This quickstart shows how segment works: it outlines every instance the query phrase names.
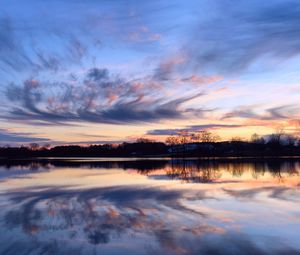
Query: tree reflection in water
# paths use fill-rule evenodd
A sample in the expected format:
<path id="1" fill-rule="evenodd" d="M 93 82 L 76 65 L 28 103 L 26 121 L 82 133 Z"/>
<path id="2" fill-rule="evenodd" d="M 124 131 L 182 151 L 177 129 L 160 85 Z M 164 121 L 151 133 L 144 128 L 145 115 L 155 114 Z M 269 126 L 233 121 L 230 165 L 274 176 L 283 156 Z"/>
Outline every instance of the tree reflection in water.
<path id="1" fill-rule="evenodd" d="M 230 196 L 232 206 L 239 199 L 244 207 L 249 200 L 259 210 L 262 204 L 254 204 L 253 197 L 266 192 L 270 198 L 276 199 L 282 203 L 299 203 L 297 189 L 281 186 L 259 186 L 241 189 L 231 189 L 219 187 L 218 193 L 211 194 L 206 190 L 173 189 L 166 186 L 123 185 L 91 188 L 80 188 L 69 185 L 65 185 L 59 186 L 33 186 L 18 190 L 11 190 L 2 194 L 6 202 L 5 206 L 0 206 L 0 229 L 5 235 L 0 236 L 0 254 L 118 254 L 122 253 L 139 254 L 232 254 L 233 249 L 238 254 L 300 254 L 297 250 L 281 244 L 277 247 L 265 249 L 257 244 L 263 242 L 264 237 L 256 233 L 258 240 L 253 240 L 239 230 L 241 226 L 226 217 L 215 209 L 208 211 L 210 203 L 226 198 L 223 194 Z M 33 173 L 47 171 L 60 167 L 63 172 L 65 167 L 79 167 L 87 170 L 93 168 L 134 170 L 146 176 L 156 184 L 156 178 L 177 179 L 185 183 L 204 183 L 210 185 L 239 182 L 244 175 L 252 177 L 254 181 L 267 175 L 281 184 L 287 178 L 299 175 L 299 163 L 295 161 L 250 161 L 244 162 L 234 161 L 165 160 L 145 161 L 133 162 L 76 162 L 72 161 L 36 162 L 23 164 L 15 162 L 8 168 L 0 170 L 8 173 L 9 178 L 20 175 L 20 171 Z M 227 179 L 228 175 L 236 179 Z M 252 224 L 250 220 L 243 224 Z"/>
<path id="2" fill-rule="evenodd" d="M 178 179 L 186 182 L 203 183 L 222 182 L 222 174 L 227 173 L 231 174 L 232 177 L 241 177 L 247 173 L 251 173 L 251 176 L 255 179 L 259 179 L 269 173 L 273 178 L 278 180 L 280 182 L 284 182 L 284 177 L 299 176 L 299 163 L 291 161 L 283 161 L 277 160 L 257 162 L 235 162 L 203 161 L 189 160 L 175 161 L 173 160 L 165 165 L 162 170 L 165 171 L 165 176 L 171 179 Z M 139 173 L 152 176 L 150 175 L 158 169 L 139 169 Z"/>

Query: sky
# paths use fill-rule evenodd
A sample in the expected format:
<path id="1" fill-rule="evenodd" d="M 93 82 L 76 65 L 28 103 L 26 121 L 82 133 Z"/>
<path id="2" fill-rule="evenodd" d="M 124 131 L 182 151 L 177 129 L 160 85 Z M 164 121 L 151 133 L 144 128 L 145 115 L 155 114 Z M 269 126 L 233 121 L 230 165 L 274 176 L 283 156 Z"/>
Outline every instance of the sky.
<path id="1" fill-rule="evenodd" d="M 175 134 L 181 130 L 193 131 L 208 130 L 226 140 L 237 136 L 248 139 L 254 132 L 264 136 L 280 126 L 290 133 L 296 132 L 300 117 L 300 79 L 299 75 L 300 61 L 300 4 L 298 0 L 190 0 L 186 1 L 88 0 L 0 0 L 0 144 L 25 144 L 33 142 L 44 144 L 87 144 L 116 143 L 133 140 L 142 137 L 163 141 L 167 136 Z"/>

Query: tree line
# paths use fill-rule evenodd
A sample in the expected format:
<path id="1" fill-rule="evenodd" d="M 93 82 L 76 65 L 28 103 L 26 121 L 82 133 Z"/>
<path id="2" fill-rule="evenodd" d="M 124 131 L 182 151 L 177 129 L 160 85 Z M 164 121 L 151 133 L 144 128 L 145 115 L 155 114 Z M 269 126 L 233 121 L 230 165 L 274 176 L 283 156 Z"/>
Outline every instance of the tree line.
<path id="1" fill-rule="evenodd" d="M 27 146 L 13 147 L 6 146 L 0 148 L 0 157 L 5 158 L 49 157 L 142 157 L 146 156 L 193 157 L 208 157 L 249 156 L 253 157 L 276 156 L 300 156 L 300 141 L 299 136 L 285 133 L 283 129 L 277 129 L 274 133 L 267 136 L 261 136 L 257 134 L 253 134 L 250 140 L 246 141 L 238 137 L 234 137 L 228 141 L 221 141 L 220 137 L 212 132 L 204 130 L 195 132 L 182 131 L 175 135 L 167 137 L 165 142 L 159 142 L 143 138 L 139 138 L 134 142 L 130 143 L 94 145 L 86 146 L 71 145 L 59 146 L 52 146 L 49 144 L 40 145 L 36 143 L 32 143 Z"/>

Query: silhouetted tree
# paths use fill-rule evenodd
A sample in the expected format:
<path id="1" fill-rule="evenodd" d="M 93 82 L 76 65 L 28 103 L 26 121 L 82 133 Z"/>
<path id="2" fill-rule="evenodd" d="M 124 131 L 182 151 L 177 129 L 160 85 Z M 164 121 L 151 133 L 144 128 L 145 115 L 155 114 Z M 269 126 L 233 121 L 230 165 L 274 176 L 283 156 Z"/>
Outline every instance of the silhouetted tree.
<path id="1" fill-rule="evenodd" d="M 183 131 L 179 132 L 178 136 L 179 142 L 181 145 L 183 149 L 183 155 L 186 155 L 188 146 L 188 143 L 192 142 L 191 141 L 191 134 L 187 131 Z"/>
<path id="2" fill-rule="evenodd" d="M 289 156 L 300 156 L 300 148 L 299 143 L 295 135 L 287 135 L 281 130 L 277 130 L 275 133 L 269 136 L 269 140 L 266 144 L 263 138 L 256 134 L 252 135 L 251 142 L 244 141 L 239 137 L 235 137 L 230 141 L 216 142 L 215 135 L 207 131 L 193 132 L 182 132 L 177 135 L 171 136 L 166 139 L 166 143 L 158 142 L 143 138 L 139 139 L 133 143 L 125 143 L 112 145 L 110 144 L 83 146 L 85 147 L 72 145 L 66 146 L 56 146 L 52 147 L 47 144 L 41 147 L 36 143 L 29 144 L 28 147 L 0 147 L 0 158 L 10 158 L 49 157 L 126 157 L 133 156 L 137 157 L 152 156 L 169 156 L 170 154 L 183 157 L 187 156 L 196 157 L 227 156 L 276 156 L 280 155 Z"/>
<path id="3" fill-rule="evenodd" d="M 144 138 L 138 138 L 136 141 L 136 143 L 153 143 L 154 141 L 150 139 Z"/>
<path id="4" fill-rule="evenodd" d="M 285 138 L 286 142 L 288 146 L 295 146 L 297 142 L 298 138 L 293 135 L 286 135 Z"/>
<path id="5" fill-rule="evenodd" d="M 52 146 L 49 144 L 44 144 L 41 148 L 41 150 L 47 150 Z"/>
<path id="6" fill-rule="evenodd" d="M 166 144 L 170 146 L 173 146 L 179 144 L 179 140 L 178 137 L 174 136 L 170 136 L 166 138 Z"/>
<path id="7" fill-rule="evenodd" d="M 263 144 L 265 143 L 265 139 L 257 134 L 258 133 L 254 133 L 251 137 L 251 140 L 250 141 L 255 144 Z"/>
<path id="8" fill-rule="evenodd" d="M 174 156 L 176 146 L 179 144 L 179 140 L 178 137 L 174 136 L 170 136 L 166 138 L 166 143 L 169 147 L 170 145 L 172 156 Z"/>
<path id="9" fill-rule="evenodd" d="M 276 128 L 274 133 L 270 135 L 270 139 L 269 142 L 270 144 L 278 146 L 282 144 L 282 139 L 284 135 L 284 129 L 282 127 L 278 127 Z"/>
<path id="10" fill-rule="evenodd" d="M 183 145 L 184 145 L 190 142 L 191 141 L 190 137 L 191 139 L 191 134 L 187 131 L 180 131 L 178 134 L 179 139 L 179 143 Z"/>
<path id="11" fill-rule="evenodd" d="M 299 144 L 300 138 L 300 121 L 299 119 L 296 123 L 295 128 L 295 134 L 297 138 L 298 142 L 298 146 L 300 143 Z"/>
<path id="12" fill-rule="evenodd" d="M 39 144 L 35 143 L 30 143 L 29 146 L 30 149 L 34 151 L 39 149 L 40 145 L 39 147 Z"/>
<path id="13" fill-rule="evenodd" d="M 216 142 L 219 140 L 219 137 L 211 132 L 210 131 L 202 130 L 201 131 L 195 132 L 192 136 L 192 140 L 196 141 L 197 142 L 211 143 Z"/>
<path id="14" fill-rule="evenodd" d="M 235 136 L 231 138 L 231 142 L 243 142 L 243 138 L 239 137 L 240 136 Z"/>

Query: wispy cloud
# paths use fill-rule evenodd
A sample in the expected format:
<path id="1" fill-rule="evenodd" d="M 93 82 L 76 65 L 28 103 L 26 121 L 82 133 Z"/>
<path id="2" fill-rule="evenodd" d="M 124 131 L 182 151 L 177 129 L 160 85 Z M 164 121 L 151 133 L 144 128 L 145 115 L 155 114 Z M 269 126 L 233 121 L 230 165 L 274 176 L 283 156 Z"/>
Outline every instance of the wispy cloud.
<path id="1" fill-rule="evenodd" d="M 146 80 L 136 81 L 128 81 L 116 75 L 110 74 L 107 69 L 91 68 L 82 78 L 73 81 L 45 82 L 35 79 L 29 79 L 25 81 L 20 85 L 11 84 L 7 87 L 6 96 L 14 105 L 7 114 L 2 115 L 2 118 L 21 121 L 25 122 L 29 120 L 53 123 L 63 123 L 85 121 L 90 122 L 115 124 L 158 121 L 165 119 L 178 119 L 188 117 L 189 115 L 198 114 L 204 110 L 183 107 L 184 104 L 191 100 L 202 96 L 203 92 L 192 93 L 178 97 L 172 98 L 166 98 L 162 89 L 159 91 L 152 91 L 152 85 Z M 160 95 L 155 93 L 160 92 Z"/>
<path id="2" fill-rule="evenodd" d="M 246 107 L 246 106 L 238 108 L 232 111 L 225 114 L 221 119 L 240 118 L 263 120 L 282 120 L 295 119 L 300 118 L 299 114 L 300 106 L 298 105 L 283 105 L 281 106 L 280 106 L 269 108 L 265 110 L 261 113 L 257 113 L 257 111 L 255 111 L 254 107 Z"/>
<path id="3" fill-rule="evenodd" d="M 79 63 L 87 53 L 87 48 L 84 43 L 79 34 L 72 30 L 64 31 L 57 28 L 48 28 L 42 26 L 46 24 L 41 23 L 42 28 L 35 24 L 36 27 L 31 27 L 25 23 L 20 27 L 19 23 L 9 16 L 4 18 L 0 18 L 0 70 L 2 73 L 9 72 L 16 72 L 25 71 L 29 72 L 52 71 L 57 71 L 62 68 L 66 68 L 66 64 Z M 43 42 L 46 37 L 54 44 L 52 48 L 45 47 L 46 42 Z M 37 43 L 38 40 L 42 43 Z"/>
<path id="4" fill-rule="evenodd" d="M 3 146 L 3 144 L 22 143 L 41 142 L 50 142 L 50 140 L 46 138 L 42 138 L 36 137 L 36 134 L 32 133 L 22 133 L 12 132 L 8 130 L 4 129 L 0 129 L 0 142 Z"/>
<path id="5" fill-rule="evenodd" d="M 116 124 L 133 124 L 156 123 L 165 120 L 191 120 L 195 123 L 219 122 L 236 118 L 234 123 L 239 124 L 238 117 L 246 122 L 278 120 L 286 121 L 299 118 L 299 107 L 295 104 L 296 96 L 290 102 L 287 97 L 294 92 L 285 90 L 282 100 L 276 104 L 276 98 L 280 96 L 271 90 L 267 90 L 268 95 L 265 100 L 274 100 L 272 107 L 264 108 L 262 96 L 255 97 L 258 88 L 255 70 L 262 72 L 275 64 L 300 56 L 300 6 L 297 0 L 251 1 L 228 0 L 192 1 L 187 4 L 176 1 L 171 4 L 161 0 L 148 2 L 134 1 L 127 2 L 117 1 L 36 1 L 30 0 L 23 2 L 12 0 L 3 3 L 0 20 L 0 77 L 1 121 L 30 125 L 80 125 L 84 122 Z M 178 132 L 173 128 L 164 130 L 155 129 L 148 132 L 160 134 Z M 228 83 L 229 79 L 242 80 L 233 84 Z M 246 100 L 239 96 L 238 91 L 243 91 Z M 207 113 L 213 111 L 215 115 L 207 117 Z M 262 104 L 256 108 L 246 105 L 255 105 Z M 251 82 L 252 86 L 241 87 Z M 109 70 L 97 67 L 106 66 Z M 281 82 L 282 89 L 286 82 Z M 298 83 L 296 77 L 293 82 Z M 264 86 L 272 86 L 268 83 Z"/>
<path id="6" fill-rule="evenodd" d="M 147 135 L 163 136 L 168 135 L 176 135 L 183 131 L 192 132 L 194 132 L 202 130 L 221 129 L 232 128 L 236 128 L 243 127 L 243 125 L 233 124 L 229 125 L 231 124 L 206 124 L 202 125 L 194 125 L 186 126 L 185 128 L 175 129 L 159 129 L 149 130 L 147 133 Z"/>
<path id="7" fill-rule="evenodd" d="M 212 1 L 210 12 L 210 18 L 202 18 L 195 27 L 190 38 L 185 45 L 191 64 L 198 67 L 229 73 L 240 71 L 246 69 L 258 60 L 262 60 L 265 64 L 268 59 L 281 61 L 300 55 L 300 6 L 298 0 L 278 1 L 279 0 L 263 2 L 258 0 L 250 1 L 227 0 L 223 1 Z"/>

